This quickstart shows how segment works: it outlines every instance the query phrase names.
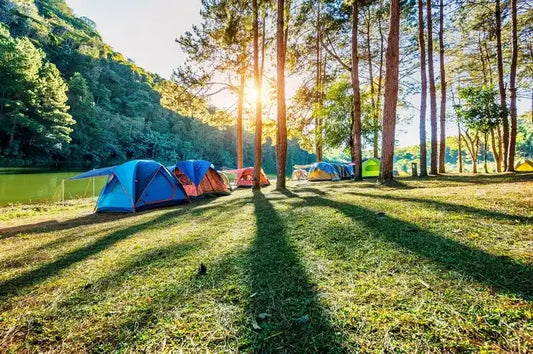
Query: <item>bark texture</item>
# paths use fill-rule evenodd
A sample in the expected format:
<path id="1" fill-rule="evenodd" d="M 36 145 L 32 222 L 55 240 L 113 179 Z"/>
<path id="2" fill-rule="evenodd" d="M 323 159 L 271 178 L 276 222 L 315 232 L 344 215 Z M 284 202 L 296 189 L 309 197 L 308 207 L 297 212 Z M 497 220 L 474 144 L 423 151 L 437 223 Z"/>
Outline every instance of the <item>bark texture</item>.
<path id="1" fill-rule="evenodd" d="M 276 39 L 277 61 L 277 136 L 276 150 L 277 174 L 277 181 L 276 186 L 278 190 L 282 190 L 286 188 L 286 166 L 287 144 L 286 110 L 285 91 L 285 63 L 286 59 L 285 36 L 285 5 L 284 0 L 277 0 L 277 30 Z"/>
<path id="2" fill-rule="evenodd" d="M 361 124 L 361 101 L 360 94 L 359 71 L 358 42 L 358 17 L 359 15 L 358 0 L 355 0 L 352 5 L 352 45 L 351 49 L 352 61 L 352 69 L 351 74 L 353 94 L 354 94 L 353 103 L 354 104 L 353 111 L 353 126 L 352 135 L 353 143 L 354 175 L 354 179 L 358 180 L 362 179 L 362 147 Z"/>
<path id="3" fill-rule="evenodd" d="M 262 111 L 261 92 L 261 83 L 259 63 L 259 26 L 258 15 L 259 11 L 258 4 L 258 0 L 252 0 L 253 16 L 253 58 L 254 80 L 255 88 L 257 96 L 255 111 L 255 121 L 256 125 L 255 129 L 254 172 L 254 176 L 253 189 L 261 189 L 261 184 L 260 180 L 262 165 Z"/>
<path id="4" fill-rule="evenodd" d="M 428 49 L 428 67 L 429 81 L 430 103 L 430 113 L 431 135 L 431 152 L 430 173 L 434 175 L 438 174 L 438 153 L 437 130 L 437 108 L 436 97 L 435 78 L 434 69 L 433 46 L 433 40 L 432 7 L 431 0 L 427 0 L 426 6 L 427 8 L 427 35 L 428 39 L 427 43 Z"/>
<path id="5" fill-rule="evenodd" d="M 244 67 L 240 74 L 240 82 L 238 94 L 237 119 L 237 168 L 239 169 L 243 168 L 243 123 L 242 125 L 243 119 L 243 114 L 244 96 L 246 75 Z"/>
<path id="6" fill-rule="evenodd" d="M 399 82 L 399 44 L 400 4 L 400 0 L 391 0 L 390 5 L 390 23 L 386 56 L 385 90 L 384 97 L 383 122 L 382 145 L 382 161 L 379 178 L 380 182 L 384 183 L 393 181 L 393 166 L 396 116 Z"/>
<path id="7" fill-rule="evenodd" d="M 445 166 L 446 144 L 446 80 L 444 60 L 444 7 L 443 0 L 440 0 L 439 7 L 440 7 L 439 30 L 439 34 L 440 76 L 441 90 L 440 113 L 440 135 L 439 158 L 439 173 L 445 173 Z"/>
<path id="8" fill-rule="evenodd" d="M 420 57 L 421 85 L 420 123 L 419 124 L 420 152 L 420 176 L 427 176 L 427 156 L 426 133 L 426 122 L 427 100 L 427 80 L 426 57 L 426 52 L 424 32 L 424 17 L 423 4 L 422 0 L 418 0 L 418 34 Z"/>
<path id="9" fill-rule="evenodd" d="M 500 104 L 505 110 L 502 118 L 503 134 L 504 156 L 504 169 L 507 170 L 508 169 L 509 143 L 509 124 L 508 117 L 506 109 L 506 96 L 504 79 L 503 62 L 502 46 L 501 35 L 501 7 L 500 0 L 495 0 L 495 20 L 496 26 L 495 30 L 497 46 L 496 45 L 497 53 L 498 84 L 499 90 L 500 100 Z"/>
<path id="10" fill-rule="evenodd" d="M 517 16 L 517 0 L 511 0 L 511 10 L 512 42 L 511 66 L 510 73 L 510 117 L 511 123 L 509 140 L 508 155 L 507 171 L 514 172 L 515 164 L 516 134 L 517 136 L 517 91 L 516 82 L 517 70 L 518 48 Z"/>

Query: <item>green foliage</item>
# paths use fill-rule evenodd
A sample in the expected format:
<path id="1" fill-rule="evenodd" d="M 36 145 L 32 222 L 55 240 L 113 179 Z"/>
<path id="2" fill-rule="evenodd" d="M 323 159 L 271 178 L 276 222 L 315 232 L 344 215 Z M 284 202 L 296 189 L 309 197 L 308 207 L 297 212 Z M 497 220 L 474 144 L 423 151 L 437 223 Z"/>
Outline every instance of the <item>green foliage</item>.
<path id="1" fill-rule="evenodd" d="M 459 89 L 459 98 L 463 100 L 463 103 L 457 107 L 457 116 L 461 123 L 469 129 L 485 134 L 489 132 L 500 124 L 505 113 L 504 108 L 495 102 L 496 98 L 496 92 L 493 87 L 468 86 Z"/>
<path id="2" fill-rule="evenodd" d="M 172 163 L 182 159 L 207 159 L 219 166 L 235 167 L 236 163 L 234 122 L 233 117 L 209 105 L 177 85 L 145 71 L 104 44 L 90 19 L 76 18 L 63 0 L 44 1 L 0 0 L 0 21 L 9 27 L 0 26 L 0 164 L 68 164 L 98 166 L 119 163 L 135 158 L 155 159 L 165 163 Z M 289 144 L 289 155 L 301 159 L 290 163 L 308 163 L 313 157 L 301 150 L 297 144 Z M 245 134 L 245 165 L 253 164 L 253 136 Z M 264 156 L 267 166 L 274 166 L 275 156 L 270 154 Z M 225 37 L 242 36 L 227 29 Z M 63 77 L 69 82 L 68 92 Z"/>
<path id="3" fill-rule="evenodd" d="M 54 159 L 66 152 L 64 145 L 70 143 L 71 126 L 75 123 L 68 111 L 66 90 L 67 86 L 55 65 L 45 61 L 45 54 L 34 46 L 28 38 L 13 38 L 4 26 L 0 24 L 0 151 L 0 155 L 14 158 L 37 153 L 51 155 Z"/>
<path id="4" fill-rule="evenodd" d="M 520 119 L 519 120 L 517 138 L 517 155 L 523 158 L 533 159 L 533 122 L 531 119 L 531 111 L 528 114 Z"/>

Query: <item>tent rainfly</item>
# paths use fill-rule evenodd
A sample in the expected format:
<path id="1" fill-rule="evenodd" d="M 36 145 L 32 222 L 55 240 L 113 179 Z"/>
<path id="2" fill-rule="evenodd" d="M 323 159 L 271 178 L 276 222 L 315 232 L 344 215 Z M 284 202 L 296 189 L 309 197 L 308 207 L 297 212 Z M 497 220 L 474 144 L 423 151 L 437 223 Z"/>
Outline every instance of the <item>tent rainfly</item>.
<path id="1" fill-rule="evenodd" d="M 183 186 L 188 196 L 192 198 L 211 195 L 215 196 L 226 195 L 230 195 L 229 185 L 226 184 L 222 176 L 217 171 L 211 162 L 203 160 L 190 160 L 179 162 L 174 166 L 168 167 L 170 169 Z"/>

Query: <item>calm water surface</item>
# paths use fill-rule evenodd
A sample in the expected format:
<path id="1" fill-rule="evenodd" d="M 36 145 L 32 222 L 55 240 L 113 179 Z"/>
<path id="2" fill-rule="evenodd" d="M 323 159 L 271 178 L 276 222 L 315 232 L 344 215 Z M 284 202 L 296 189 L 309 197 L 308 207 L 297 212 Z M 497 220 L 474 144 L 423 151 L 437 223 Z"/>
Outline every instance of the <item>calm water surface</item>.
<path id="1" fill-rule="evenodd" d="M 24 168 L 0 168 L 0 205 L 8 205 L 12 203 L 28 203 L 48 201 L 60 201 L 62 193 L 61 182 L 82 172 L 83 171 L 62 171 L 50 169 Z M 72 181 L 65 181 L 65 199 L 71 199 L 85 197 L 91 197 L 93 194 L 93 183 L 91 179 L 86 180 Z M 105 177 L 100 177 L 95 179 L 94 188 L 94 192 L 97 197 L 105 182 Z"/>

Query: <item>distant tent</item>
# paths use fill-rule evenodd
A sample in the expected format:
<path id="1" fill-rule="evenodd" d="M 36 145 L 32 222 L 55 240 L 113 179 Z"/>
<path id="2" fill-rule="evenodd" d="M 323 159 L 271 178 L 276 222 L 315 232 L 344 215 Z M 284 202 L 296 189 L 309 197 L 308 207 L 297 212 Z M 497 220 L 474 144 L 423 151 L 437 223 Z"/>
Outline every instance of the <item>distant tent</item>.
<path id="1" fill-rule="evenodd" d="M 334 166 L 338 173 L 340 178 L 343 179 L 347 179 L 351 178 L 351 173 L 346 164 L 336 163 L 335 164 L 331 164 Z"/>
<path id="2" fill-rule="evenodd" d="M 170 168 L 170 169 L 183 186 L 186 192 L 189 197 L 197 197 L 211 195 L 226 195 L 230 194 L 229 185 L 226 185 L 223 178 L 209 161 L 201 160 L 190 160 L 186 161 L 180 162 Z"/>
<path id="3" fill-rule="evenodd" d="M 533 172 L 533 161 L 529 160 L 525 160 L 525 161 L 518 163 L 515 168 L 515 171 L 520 172 Z"/>
<path id="4" fill-rule="evenodd" d="M 348 164 L 345 164 L 345 166 L 350 176 L 353 177 L 354 173 L 354 166 L 350 164 L 346 163 Z"/>
<path id="5" fill-rule="evenodd" d="M 376 158 L 369 158 L 367 159 L 363 159 L 362 168 L 362 176 L 363 178 L 372 177 L 379 177 L 380 167 L 381 163 L 380 159 Z"/>
<path id="6" fill-rule="evenodd" d="M 340 176 L 335 167 L 331 164 L 323 162 L 318 162 L 313 164 L 309 172 L 309 181 L 335 181 L 340 180 Z"/>
<path id="7" fill-rule="evenodd" d="M 294 169 L 292 175 L 291 179 L 294 181 L 308 180 L 308 175 L 306 170 L 305 169 L 297 168 L 299 169 Z"/>
<path id="8" fill-rule="evenodd" d="M 166 167 L 154 161 L 148 160 L 132 160 L 121 165 L 89 171 L 69 179 L 74 180 L 102 176 L 108 176 L 106 184 L 101 192 L 95 208 L 95 212 L 134 212 L 166 206 L 175 205 L 181 202 L 190 202 L 183 187 L 177 179 L 173 177 Z"/>
<path id="9" fill-rule="evenodd" d="M 254 167 L 249 167 L 247 168 L 231 170 L 222 171 L 226 173 L 231 173 L 236 175 L 235 182 L 236 187 L 252 187 L 254 178 Z M 261 169 L 260 179 L 260 183 L 262 187 L 270 185 L 270 182 L 266 176 L 263 170 Z"/>

